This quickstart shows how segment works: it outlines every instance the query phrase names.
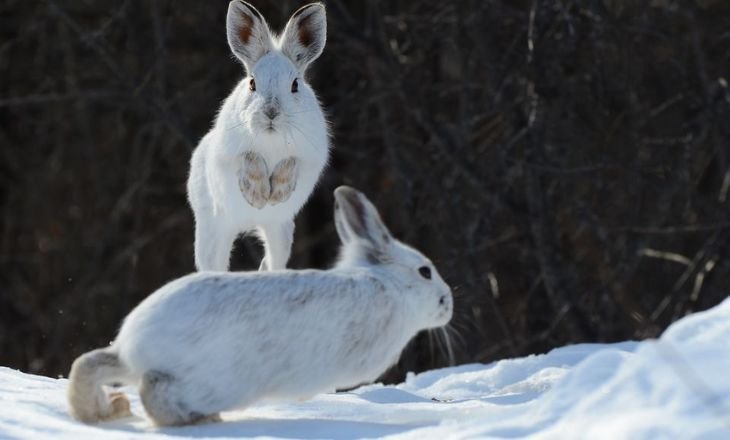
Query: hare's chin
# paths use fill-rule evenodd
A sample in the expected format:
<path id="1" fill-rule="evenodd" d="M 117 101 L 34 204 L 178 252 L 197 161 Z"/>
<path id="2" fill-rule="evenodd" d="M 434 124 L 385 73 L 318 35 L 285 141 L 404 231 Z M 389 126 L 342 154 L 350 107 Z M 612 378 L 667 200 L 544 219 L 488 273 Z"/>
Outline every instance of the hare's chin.
<path id="1" fill-rule="evenodd" d="M 437 320 L 439 323 L 438 327 L 440 327 L 444 326 L 450 322 L 453 315 L 453 312 L 449 310 L 444 310 L 438 315 Z"/>

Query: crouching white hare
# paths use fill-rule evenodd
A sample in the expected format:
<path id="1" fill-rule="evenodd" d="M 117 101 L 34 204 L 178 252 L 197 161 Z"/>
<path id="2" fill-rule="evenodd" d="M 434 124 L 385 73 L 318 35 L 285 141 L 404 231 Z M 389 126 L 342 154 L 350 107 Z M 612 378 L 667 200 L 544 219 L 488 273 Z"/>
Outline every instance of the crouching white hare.
<path id="1" fill-rule="evenodd" d="M 260 269 L 284 269 L 289 258 L 294 228 L 293 219 L 311 193 L 328 158 L 328 132 L 325 119 L 315 94 L 303 77 L 307 66 L 321 54 L 326 41 L 326 18 L 324 5 L 317 3 L 306 5 L 293 14 L 280 38 L 273 37 L 264 19 L 254 7 L 240 0 L 233 0 L 229 5 L 227 20 L 228 42 L 233 53 L 243 62 L 248 76 L 241 81 L 224 103 L 212 128 L 201 141 L 192 156 L 188 188 L 189 201 L 195 216 L 195 262 L 198 270 L 227 270 L 234 240 L 240 233 L 257 230 L 265 245 L 265 255 Z"/>
<path id="2" fill-rule="evenodd" d="M 88 352 L 76 359 L 71 369 L 68 396 L 72 416 L 87 423 L 129 415 L 129 402 L 121 392 L 106 394 L 102 386 L 115 383 L 139 385 L 141 400 L 152 420 L 159 425 L 176 425 L 218 420 L 221 411 L 245 407 L 259 401 L 298 400 L 372 381 L 394 364 L 409 340 L 421 330 L 445 325 L 452 318 L 452 293 L 427 257 L 392 237 L 373 206 L 360 192 L 346 186 L 335 190 L 335 222 L 343 244 L 340 262 L 331 270 L 287 270 L 275 272 L 197 273 L 173 281 L 149 296 L 127 316 L 115 341 L 109 347 Z"/>

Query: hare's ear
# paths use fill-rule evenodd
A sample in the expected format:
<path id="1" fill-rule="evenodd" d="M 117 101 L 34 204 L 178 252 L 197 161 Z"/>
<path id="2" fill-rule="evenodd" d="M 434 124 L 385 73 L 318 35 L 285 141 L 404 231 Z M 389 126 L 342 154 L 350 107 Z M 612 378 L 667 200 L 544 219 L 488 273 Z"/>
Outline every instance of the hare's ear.
<path id="1" fill-rule="evenodd" d="M 347 227 L 345 218 L 344 217 L 344 212 L 339 202 L 335 199 L 334 210 L 334 221 L 336 230 L 341 241 L 344 244 L 350 243 L 353 239 L 353 238 Z"/>
<path id="2" fill-rule="evenodd" d="M 385 251 L 393 239 L 387 228 L 382 222 L 376 209 L 368 199 L 360 192 L 348 186 L 340 186 L 335 191 L 335 224 L 339 235 L 344 244 L 358 239 L 375 251 L 374 255 L 385 255 Z"/>
<path id="3" fill-rule="evenodd" d="M 255 63 L 264 55 L 272 49 L 272 43 L 271 34 L 263 17 L 253 6 L 241 0 L 234 0 L 229 3 L 227 18 L 227 37 L 229 45 L 234 55 L 243 62 L 248 73 L 250 74 Z"/>
<path id="4" fill-rule="evenodd" d="M 320 56 L 324 48 L 326 40 L 326 14 L 324 5 L 320 3 L 313 3 L 304 6 L 294 13 L 287 24 L 281 39 L 281 50 L 297 67 L 302 73 L 310 63 Z"/>

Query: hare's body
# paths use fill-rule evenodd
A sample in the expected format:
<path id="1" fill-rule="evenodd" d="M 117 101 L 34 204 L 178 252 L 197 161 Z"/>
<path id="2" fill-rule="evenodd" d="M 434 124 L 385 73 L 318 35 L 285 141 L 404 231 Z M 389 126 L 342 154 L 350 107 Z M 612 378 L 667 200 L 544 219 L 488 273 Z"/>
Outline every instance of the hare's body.
<path id="1" fill-rule="evenodd" d="M 320 110 L 299 117 L 313 120 L 298 130 L 293 130 L 285 135 L 259 134 L 258 143 L 252 142 L 256 137 L 229 116 L 237 113 L 238 90 L 244 86 L 242 82 L 224 103 L 214 128 L 202 139 L 193 155 L 188 183 L 188 197 L 195 216 L 196 224 L 195 257 L 198 270 L 227 270 L 233 242 L 239 234 L 257 229 L 264 241 L 269 259 L 274 258 L 271 269 L 282 269 L 287 262 L 293 234 L 293 219 L 308 199 L 328 159 L 328 142 L 326 130 L 308 130 L 308 127 L 325 127 L 324 117 Z M 286 201 L 276 204 L 267 204 L 261 208 L 254 207 L 242 196 L 239 181 L 245 153 L 254 149 L 268 164 L 276 164 L 289 157 L 296 155 L 299 161 L 297 181 L 294 190 Z"/>
<path id="2" fill-rule="evenodd" d="M 203 414 L 214 414 L 227 409 L 246 406 L 260 400 L 303 400 L 320 393 L 357 385 L 374 379 L 396 361 L 403 347 L 420 329 L 404 327 L 408 324 L 395 318 L 406 313 L 404 302 L 386 292 L 385 286 L 362 270 L 333 272 L 297 271 L 247 276 L 225 274 L 194 274 L 167 285 L 139 305 L 125 320 L 118 337 L 109 350 L 117 354 L 132 376 L 139 380 L 150 370 L 180 379 L 185 384 L 190 410 Z M 331 338 L 322 338 L 322 334 L 337 335 Z M 200 362 L 206 358 L 215 362 Z"/>
<path id="3" fill-rule="evenodd" d="M 201 140 L 192 157 L 188 187 L 189 200 L 195 216 L 195 263 L 199 270 L 227 270 L 232 246 L 236 236 L 244 232 L 257 231 L 265 245 L 265 257 L 260 268 L 274 270 L 284 268 L 289 257 L 294 227 L 293 219 L 309 197 L 328 159 L 329 142 L 327 125 L 323 112 L 313 91 L 303 77 L 308 64 L 318 56 L 324 46 L 326 27 L 323 5 L 315 4 L 306 6 L 293 15 L 280 40 L 272 37 L 263 18 L 251 5 L 234 0 L 229 7 L 227 28 L 229 43 L 233 52 L 245 65 L 248 74 L 225 100 L 209 133 Z M 306 31 L 308 46 L 300 41 Z"/>
<path id="4" fill-rule="evenodd" d="M 101 385 L 117 382 L 138 385 L 144 407 L 157 424 L 167 425 L 216 420 L 220 411 L 244 407 L 258 401 L 303 400 L 316 394 L 372 381 L 394 363 L 409 340 L 421 330 L 446 324 L 450 320 L 453 306 L 450 290 L 423 255 L 392 238 L 370 203 L 361 194 L 347 187 L 336 190 L 336 227 L 344 244 L 341 262 L 331 270 L 290 270 L 246 273 L 206 272 L 189 275 L 167 284 L 148 297 L 127 316 L 115 341 L 107 348 L 90 352 L 76 359 L 70 374 L 69 399 L 73 416 L 88 423 L 128 414 L 128 403 L 118 392 L 107 397 Z"/>

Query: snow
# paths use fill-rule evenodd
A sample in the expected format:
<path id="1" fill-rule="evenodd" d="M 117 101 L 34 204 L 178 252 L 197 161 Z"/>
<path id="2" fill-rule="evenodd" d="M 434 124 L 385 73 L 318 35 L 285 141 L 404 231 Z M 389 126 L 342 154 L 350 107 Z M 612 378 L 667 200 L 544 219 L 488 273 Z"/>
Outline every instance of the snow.
<path id="1" fill-rule="evenodd" d="M 322 439 L 387 438 L 410 439 L 515 438 L 564 439 L 730 439 L 730 371 L 724 370 L 730 367 L 730 299 L 712 309 L 686 317 L 673 325 L 657 340 L 611 344 L 582 344 L 559 348 L 545 354 L 498 361 L 490 364 L 472 364 L 409 375 L 404 383 L 394 386 L 368 385 L 351 392 L 321 395 L 307 402 L 263 405 L 223 414 L 224 423 L 177 428 L 155 429 L 146 418 L 134 389 L 125 389 L 130 396 L 135 417 L 93 426 L 84 425 L 69 418 L 65 400 L 66 380 L 35 376 L 0 367 L 0 439 L 145 439 L 204 438 L 219 439 L 248 437 Z"/>

